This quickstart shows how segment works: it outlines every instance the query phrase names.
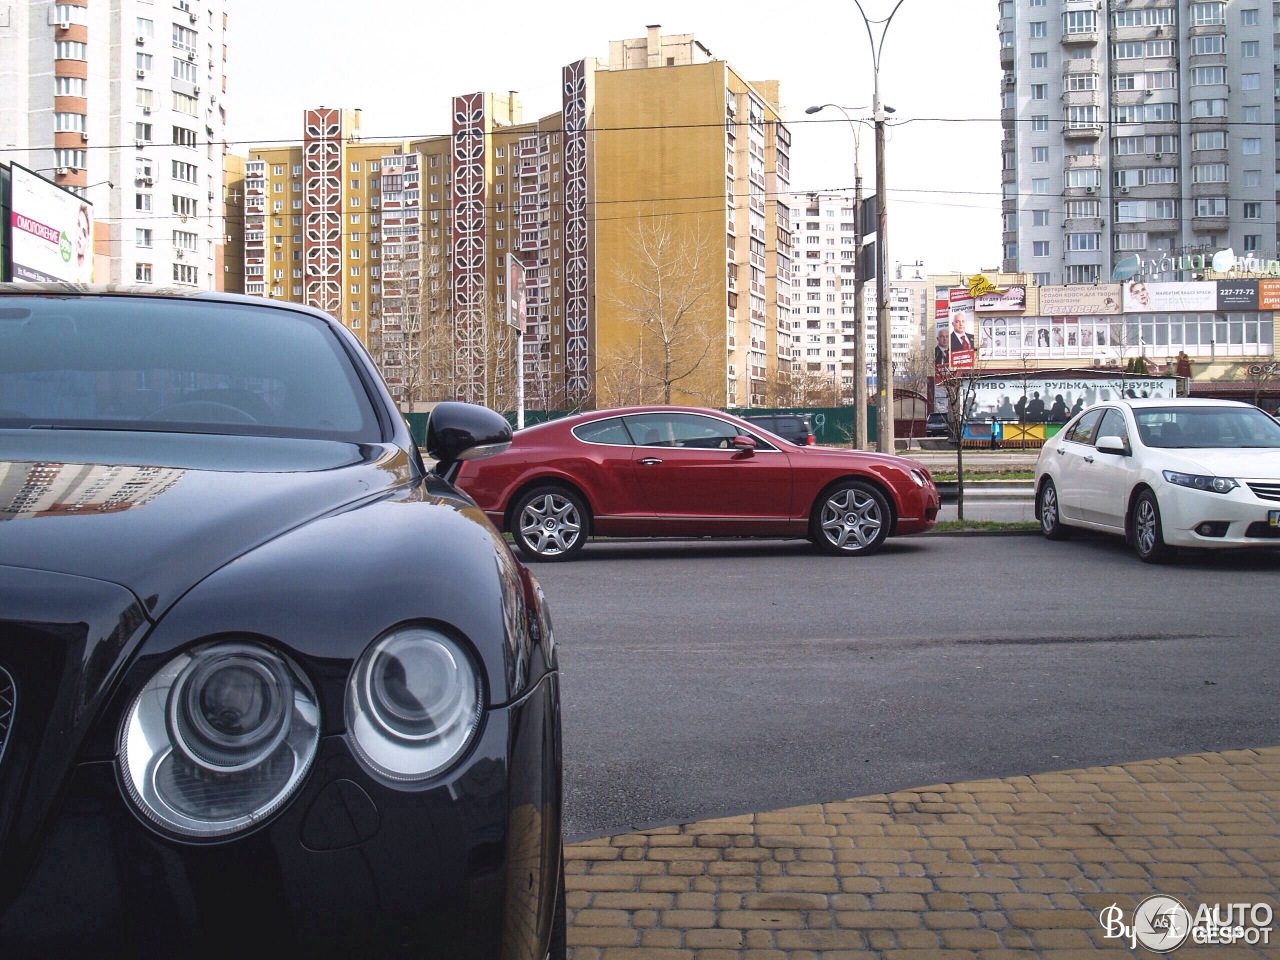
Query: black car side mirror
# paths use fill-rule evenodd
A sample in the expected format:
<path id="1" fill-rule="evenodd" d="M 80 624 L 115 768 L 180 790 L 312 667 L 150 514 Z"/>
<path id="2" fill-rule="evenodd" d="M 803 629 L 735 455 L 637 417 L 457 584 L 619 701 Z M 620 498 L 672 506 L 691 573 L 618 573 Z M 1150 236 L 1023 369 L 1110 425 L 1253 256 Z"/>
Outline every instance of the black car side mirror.
<path id="1" fill-rule="evenodd" d="M 429 414 L 426 433 L 426 449 L 428 456 L 437 461 L 436 472 L 448 479 L 460 461 L 482 459 L 504 452 L 510 445 L 513 437 L 511 426 L 503 416 L 483 406 L 453 401 L 445 401 L 437 404 Z"/>

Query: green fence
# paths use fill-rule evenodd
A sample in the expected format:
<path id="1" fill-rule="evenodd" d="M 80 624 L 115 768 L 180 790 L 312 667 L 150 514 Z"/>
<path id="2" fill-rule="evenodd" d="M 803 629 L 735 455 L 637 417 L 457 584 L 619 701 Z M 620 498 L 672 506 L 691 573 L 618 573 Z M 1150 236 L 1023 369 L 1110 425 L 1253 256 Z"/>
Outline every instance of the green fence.
<path id="1" fill-rule="evenodd" d="M 748 410 L 730 409 L 725 411 L 736 416 L 784 414 L 809 414 L 816 442 L 823 445 L 846 446 L 850 445 L 853 428 L 853 409 L 849 407 L 790 407 L 786 408 L 752 408 Z M 425 446 L 425 434 L 429 413 L 405 413 L 405 417 L 416 443 L 420 446 Z M 565 416 L 575 411 L 563 410 L 526 410 L 524 423 L 529 426 Z M 868 407 L 868 437 L 877 436 L 877 411 L 875 407 Z M 516 421 L 516 413 L 512 411 L 503 414 L 514 428 Z"/>

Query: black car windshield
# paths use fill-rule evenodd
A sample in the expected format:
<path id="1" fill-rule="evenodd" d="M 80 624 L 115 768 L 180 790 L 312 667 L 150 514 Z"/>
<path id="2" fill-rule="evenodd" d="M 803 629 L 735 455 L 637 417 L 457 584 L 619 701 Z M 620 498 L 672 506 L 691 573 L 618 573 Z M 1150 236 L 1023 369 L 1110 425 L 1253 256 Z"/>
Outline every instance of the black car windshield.
<path id="1" fill-rule="evenodd" d="M 1145 446 L 1158 448 L 1280 448 L 1280 423 L 1260 409 L 1252 407 L 1179 406 L 1136 409 L 1134 415 L 1140 439 Z"/>
<path id="2" fill-rule="evenodd" d="M 296 311 L 211 300 L 112 296 L 0 296 L 0 428 L 128 430 L 183 433 L 203 433 L 376 442 L 381 437 L 373 403 L 338 335 L 321 320 Z"/>

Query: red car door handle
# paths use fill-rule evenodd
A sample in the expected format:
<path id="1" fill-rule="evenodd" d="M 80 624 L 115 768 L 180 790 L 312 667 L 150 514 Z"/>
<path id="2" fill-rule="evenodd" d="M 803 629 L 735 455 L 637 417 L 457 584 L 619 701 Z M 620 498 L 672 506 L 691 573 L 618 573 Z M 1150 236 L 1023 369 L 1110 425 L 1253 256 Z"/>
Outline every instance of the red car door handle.
<path id="1" fill-rule="evenodd" d="M 638 463 L 641 465 L 658 465 L 663 462 L 661 459 L 652 457 L 647 457 L 639 460 Z"/>

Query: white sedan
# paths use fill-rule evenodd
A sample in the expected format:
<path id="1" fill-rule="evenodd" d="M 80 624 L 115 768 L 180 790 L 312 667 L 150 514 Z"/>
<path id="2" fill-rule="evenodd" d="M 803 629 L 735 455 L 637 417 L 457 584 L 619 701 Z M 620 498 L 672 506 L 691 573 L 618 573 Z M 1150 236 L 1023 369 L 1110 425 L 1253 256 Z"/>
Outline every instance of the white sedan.
<path id="1" fill-rule="evenodd" d="M 1280 546 L 1280 423 L 1251 404 L 1229 401 L 1186 399 L 1135 399 L 1096 404 L 1076 416 L 1043 446 L 1036 465 L 1036 515 L 1046 538 L 1065 539 L 1075 527 L 1123 535 L 1143 561 L 1158 563 L 1171 558 L 1178 547 L 1217 548 Z"/>

